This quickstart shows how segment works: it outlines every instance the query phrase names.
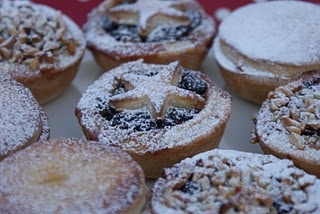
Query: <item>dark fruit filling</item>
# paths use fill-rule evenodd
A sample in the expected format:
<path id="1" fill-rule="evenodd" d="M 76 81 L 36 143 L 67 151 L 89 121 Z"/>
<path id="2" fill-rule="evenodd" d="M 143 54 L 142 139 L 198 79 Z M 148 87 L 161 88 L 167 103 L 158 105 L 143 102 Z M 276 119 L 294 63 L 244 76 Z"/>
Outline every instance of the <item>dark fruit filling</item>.
<path id="1" fill-rule="evenodd" d="M 150 35 L 146 38 L 139 35 L 137 26 L 113 23 L 110 18 L 106 14 L 101 18 L 101 22 L 100 24 L 104 31 L 113 37 L 118 41 L 127 42 L 150 42 L 173 41 L 180 41 L 185 39 L 193 29 L 200 25 L 202 16 L 200 12 L 190 11 L 186 11 L 186 13 L 190 19 L 190 24 L 186 26 L 175 26 L 165 25 L 158 27 L 150 33 Z"/>
<path id="2" fill-rule="evenodd" d="M 202 191 L 201 188 L 200 184 L 196 182 L 188 181 L 184 186 L 180 188 L 180 192 L 181 191 L 184 193 L 191 195 L 198 193 Z"/>
<path id="3" fill-rule="evenodd" d="M 97 109 L 100 115 L 107 120 L 110 126 L 117 127 L 121 129 L 129 129 L 135 131 L 149 131 L 155 129 L 159 129 L 166 128 L 178 125 L 183 123 L 191 119 L 197 115 L 201 111 L 194 109 L 189 109 L 174 107 L 169 107 L 163 120 L 155 121 L 151 116 L 149 112 L 145 109 L 135 110 L 119 111 L 113 108 L 105 101 L 106 99 L 102 97 L 96 98 L 97 104 Z M 204 96 L 207 89 L 207 85 L 204 81 L 200 79 L 195 75 L 190 73 L 186 70 L 184 70 L 182 79 L 178 86 L 179 87 L 188 90 L 193 91 L 198 94 Z M 116 88 L 111 95 L 115 95 L 126 92 L 123 83 L 119 82 L 115 87 Z M 157 73 L 150 73 L 151 76 Z"/>
<path id="4" fill-rule="evenodd" d="M 191 74 L 187 72 L 184 72 L 182 78 L 182 80 L 178 86 L 179 87 L 188 90 L 196 92 L 198 94 L 202 95 L 206 92 L 207 88 L 207 84 L 205 82 Z"/>

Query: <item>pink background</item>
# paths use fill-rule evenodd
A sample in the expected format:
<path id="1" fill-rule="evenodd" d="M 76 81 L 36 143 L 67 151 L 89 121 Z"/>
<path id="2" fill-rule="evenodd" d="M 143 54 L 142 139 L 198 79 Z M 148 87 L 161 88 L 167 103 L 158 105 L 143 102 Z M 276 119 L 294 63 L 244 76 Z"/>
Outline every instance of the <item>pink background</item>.
<path id="1" fill-rule="evenodd" d="M 34 2 L 46 4 L 60 10 L 71 17 L 74 21 L 75 20 L 81 27 L 86 20 L 87 13 L 94 7 L 98 5 L 103 0 L 67 0 L 69 1 L 63 0 L 33 0 Z M 227 9 L 231 11 L 240 6 L 246 4 L 258 1 L 250 0 L 198 0 L 203 6 L 207 12 L 209 14 L 218 22 L 221 20 L 216 15 L 216 10 L 222 8 Z M 309 2 L 320 3 L 320 0 L 309 0 Z"/>

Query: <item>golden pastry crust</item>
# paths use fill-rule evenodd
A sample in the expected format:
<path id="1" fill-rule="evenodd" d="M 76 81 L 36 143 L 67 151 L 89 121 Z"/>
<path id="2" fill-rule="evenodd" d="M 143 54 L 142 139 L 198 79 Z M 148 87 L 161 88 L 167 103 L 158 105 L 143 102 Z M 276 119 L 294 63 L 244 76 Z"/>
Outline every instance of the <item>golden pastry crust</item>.
<path id="1" fill-rule="evenodd" d="M 84 31 L 86 38 L 88 47 L 91 51 L 97 63 L 102 69 L 106 71 L 118 66 L 123 63 L 143 58 L 145 62 L 163 64 L 167 64 L 173 61 L 179 60 L 183 67 L 199 70 L 204 59 L 209 49 L 211 48 L 215 31 L 215 25 L 211 17 L 204 12 L 203 8 L 194 0 L 162 1 L 158 0 L 154 1 L 143 0 L 133 1 L 130 5 L 127 1 L 108 0 L 103 2 L 91 12 L 84 27 Z"/>
<path id="2" fill-rule="evenodd" d="M 310 71 L 304 73 L 295 80 L 285 85 L 278 87 L 268 95 L 268 99 L 264 101 L 260 110 L 255 116 L 254 122 L 255 127 L 251 141 L 254 143 L 259 143 L 264 152 L 269 154 L 273 154 L 281 158 L 290 158 L 299 167 L 310 173 L 320 177 L 320 138 L 319 129 L 320 125 L 319 121 L 320 117 L 319 109 L 320 103 L 320 71 Z"/>
<path id="3" fill-rule="evenodd" d="M 0 161 L 2 160 L 11 154 L 16 152 L 26 147 L 39 140 L 45 140 L 49 138 L 50 134 L 50 128 L 48 119 L 43 109 L 39 105 L 30 91 L 21 84 L 14 80 L 9 76 L 5 75 L 0 78 L 0 126 L 1 130 L 0 135 Z"/>
<path id="4" fill-rule="evenodd" d="M 0 64 L 3 71 L 0 72 L 9 74 L 15 79 L 30 89 L 40 104 L 46 103 L 61 94 L 69 85 L 75 76 L 85 51 L 86 43 L 81 29 L 68 17 L 55 9 L 42 5 L 32 3 L 28 1 L 8 1 L 6 0 L 1 2 L 0 6 L 1 16 L 0 26 L 1 30 L 0 37 Z"/>
<path id="5" fill-rule="evenodd" d="M 23 210 L 24 213 L 41 213 L 45 210 L 48 213 L 75 213 L 79 212 L 96 213 L 141 213 L 147 201 L 148 195 L 148 190 L 145 184 L 145 179 L 141 168 L 129 155 L 119 149 L 111 147 L 105 147 L 97 142 L 93 142 L 72 138 L 59 138 L 46 141 L 40 141 L 17 153 L 9 157 L 0 163 L 0 209 L 1 213 L 19 213 Z"/>
<path id="6" fill-rule="evenodd" d="M 295 78 L 305 71 L 319 69 L 320 67 L 320 50 L 317 48 L 320 41 L 319 37 L 314 36 L 320 33 L 318 22 L 320 18 L 320 13 L 317 5 L 311 3 L 300 1 L 272 1 L 250 4 L 237 9 L 220 24 L 219 31 L 214 44 L 214 53 L 222 75 L 229 87 L 237 94 L 246 99 L 255 103 L 260 104 L 267 98 L 267 94 L 277 86 L 285 84 L 290 80 Z"/>
<path id="7" fill-rule="evenodd" d="M 264 155 L 237 151 L 216 149 L 211 151 L 205 152 L 184 160 L 170 168 L 164 170 L 163 176 L 157 179 L 152 190 L 151 208 L 153 214 L 168 213 L 280 213 L 318 213 L 320 210 L 320 204 L 318 199 L 320 192 L 319 184 L 320 180 L 298 168 L 289 160 L 281 160 L 271 155 Z"/>
<path id="8" fill-rule="evenodd" d="M 226 92 L 216 87 L 207 75 L 200 72 L 182 68 L 177 61 L 166 65 L 144 63 L 140 60 L 126 63 L 104 74 L 85 91 L 78 104 L 75 112 L 85 135 L 88 139 L 100 141 L 105 144 L 118 147 L 128 152 L 142 167 L 147 177 L 154 178 L 160 175 L 162 168 L 170 166 L 184 158 L 217 147 L 223 135 L 225 127 L 231 113 L 231 96 Z"/>

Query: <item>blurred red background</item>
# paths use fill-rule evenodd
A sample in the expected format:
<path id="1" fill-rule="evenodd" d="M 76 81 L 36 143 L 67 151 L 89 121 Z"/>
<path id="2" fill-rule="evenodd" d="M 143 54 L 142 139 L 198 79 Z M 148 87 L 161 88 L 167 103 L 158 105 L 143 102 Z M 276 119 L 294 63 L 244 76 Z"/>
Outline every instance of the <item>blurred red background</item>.
<path id="1" fill-rule="evenodd" d="M 82 26 L 86 19 L 88 12 L 92 10 L 92 8 L 98 5 L 98 4 L 104 0 L 67 0 L 69 1 L 63 0 L 33 0 L 33 2 L 42 3 L 53 7 L 63 12 L 73 19 L 73 20 L 77 22 L 79 26 Z M 224 15 L 238 7 L 246 4 L 259 1 L 257 0 L 202 0 L 198 0 L 203 6 L 207 13 L 211 15 L 216 21 L 218 23 L 223 16 Z M 309 0 L 309 2 L 320 3 L 320 0 Z"/>

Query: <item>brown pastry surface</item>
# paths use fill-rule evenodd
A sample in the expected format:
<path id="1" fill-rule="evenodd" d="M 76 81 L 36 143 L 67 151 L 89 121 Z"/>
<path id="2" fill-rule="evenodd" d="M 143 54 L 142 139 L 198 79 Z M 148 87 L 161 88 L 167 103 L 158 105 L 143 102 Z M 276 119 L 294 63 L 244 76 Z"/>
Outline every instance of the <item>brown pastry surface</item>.
<path id="1" fill-rule="evenodd" d="M 75 76 L 85 51 L 86 43 L 82 31 L 72 20 L 62 13 L 48 6 L 37 4 L 27 1 L 2 1 L 0 5 L 1 16 L 0 27 L 1 25 L 0 42 L 0 57 L 1 73 L 5 73 L 10 75 L 15 79 L 30 89 L 40 104 L 46 103 L 61 94 L 69 85 Z"/>
<path id="2" fill-rule="evenodd" d="M 10 76 L 5 75 L 0 77 L 0 126 L 1 130 L 0 135 L 0 161 L 9 155 L 22 149 L 39 140 L 45 140 L 49 138 L 50 134 L 50 127 L 47 115 L 35 99 L 30 90 L 26 88 L 21 84 L 10 77 Z"/>
<path id="3" fill-rule="evenodd" d="M 152 213 L 244 213 L 318 213 L 320 208 L 319 200 L 318 199 L 320 192 L 319 184 L 320 180 L 298 168 L 289 160 L 281 160 L 271 155 L 266 155 L 230 150 L 215 149 L 184 160 L 170 168 L 165 169 L 163 175 L 157 179 L 152 190 L 152 199 L 151 201 Z"/>
<path id="4" fill-rule="evenodd" d="M 26 213 L 43 213 L 44 209 L 46 213 L 74 213 L 78 212 L 99 213 L 141 213 L 147 201 L 149 193 L 145 184 L 145 180 L 142 169 L 129 155 L 117 148 L 103 146 L 97 143 L 73 138 L 58 138 L 45 141 L 40 141 L 21 151 L 9 157 L 0 163 L 0 211 L 3 213 L 19 213 L 23 210 Z"/>
<path id="5" fill-rule="evenodd" d="M 76 108 L 76 115 L 85 135 L 89 139 L 96 140 L 111 146 L 116 146 L 128 152 L 143 168 L 147 177 L 156 177 L 160 175 L 162 168 L 170 166 L 184 158 L 209 149 L 217 147 L 222 137 L 227 122 L 231 113 L 231 95 L 214 85 L 207 75 L 200 72 L 182 68 L 177 61 L 168 65 L 152 64 L 145 63 L 140 60 L 126 63 L 104 74 L 85 91 Z"/>
<path id="6" fill-rule="evenodd" d="M 215 34 L 215 24 L 212 18 L 206 14 L 200 4 L 193 0 L 163 1 L 159 0 L 149 1 L 145 0 L 127 1 L 108 0 L 103 2 L 91 12 L 86 23 L 83 27 L 88 47 L 91 51 L 96 61 L 101 68 L 106 71 L 118 66 L 123 63 L 143 58 L 145 62 L 163 64 L 167 64 L 173 61 L 179 60 L 182 65 L 187 68 L 198 70 L 213 42 L 213 37 Z"/>
<path id="7" fill-rule="evenodd" d="M 265 2 L 253 3 L 239 8 L 226 17 L 219 26 L 219 31 L 214 43 L 214 53 L 222 75 L 226 83 L 235 93 L 248 100 L 260 105 L 267 97 L 268 92 L 278 86 L 286 83 L 290 80 L 295 78 L 305 71 L 311 70 L 320 69 L 320 52 L 318 48 L 320 40 L 316 35 L 320 33 L 318 22 L 320 18 L 320 14 L 318 6 L 314 4 L 302 1 L 269 1 Z"/>
<path id="8" fill-rule="evenodd" d="M 285 85 L 278 87 L 268 95 L 268 99 L 264 101 L 260 110 L 256 113 L 254 121 L 255 125 L 253 132 L 252 142 L 260 144 L 264 152 L 276 155 L 281 158 L 287 158 L 292 159 L 295 164 L 306 171 L 320 177 L 319 165 L 320 161 L 320 138 L 319 131 L 320 125 L 319 121 L 320 115 L 319 110 L 320 103 L 319 99 L 320 87 L 320 71 L 310 71 L 303 74 L 294 80 Z"/>

